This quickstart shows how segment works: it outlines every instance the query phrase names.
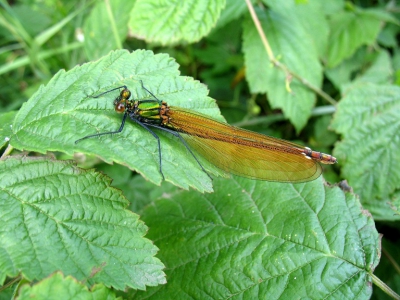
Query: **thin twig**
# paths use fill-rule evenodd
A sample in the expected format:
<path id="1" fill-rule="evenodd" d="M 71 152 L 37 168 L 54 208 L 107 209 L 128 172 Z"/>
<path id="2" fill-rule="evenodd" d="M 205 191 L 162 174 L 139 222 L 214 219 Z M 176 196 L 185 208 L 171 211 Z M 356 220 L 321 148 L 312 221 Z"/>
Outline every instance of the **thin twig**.
<path id="1" fill-rule="evenodd" d="M 20 275 L 11 280 L 7 283 L 4 285 L 0 287 L 0 292 L 4 291 L 5 290 L 9 287 L 13 285 L 15 283 L 21 280 L 22 278 L 22 276 Z"/>
<path id="2" fill-rule="evenodd" d="M 385 248 L 382 248 L 382 252 L 387 258 L 391 263 L 395 269 L 398 274 L 400 274 L 400 267 L 398 263 L 396 261 Z"/>

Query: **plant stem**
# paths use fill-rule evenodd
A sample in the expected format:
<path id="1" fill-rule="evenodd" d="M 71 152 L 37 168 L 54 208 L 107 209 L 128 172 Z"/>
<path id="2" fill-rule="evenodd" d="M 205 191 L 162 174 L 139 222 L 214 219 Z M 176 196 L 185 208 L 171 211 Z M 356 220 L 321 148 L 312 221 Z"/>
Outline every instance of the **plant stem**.
<path id="1" fill-rule="evenodd" d="M 45 59 L 49 57 L 53 56 L 57 54 L 68 52 L 72 50 L 77 49 L 83 47 L 83 43 L 77 42 L 75 42 L 62 47 L 57 49 L 45 50 L 42 51 L 38 53 L 38 58 L 41 59 Z M 30 60 L 29 56 L 24 56 L 19 58 L 18 58 L 13 61 L 1 66 L 0 67 L 0 75 L 1 75 L 10 71 L 29 64 Z"/>
<path id="2" fill-rule="evenodd" d="M 15 283 L 21 280 L 22 278 L 22 276 L 20 275 L 16 277 L 4 285 L 0 287 L 0 292 L 4 291 L 6 289 L 11 286 Z"/>
<path id="3" fill-rule="evenodd" d="M 396 293 L 388 286 L 383 282 L 376 276 L 374 274 L 370 273 L 369 275 L 372 277 L 373 281 L 373 283 L 377 286 L 388 295 L 394 299 L 400 300 L 400 296 Z"/>

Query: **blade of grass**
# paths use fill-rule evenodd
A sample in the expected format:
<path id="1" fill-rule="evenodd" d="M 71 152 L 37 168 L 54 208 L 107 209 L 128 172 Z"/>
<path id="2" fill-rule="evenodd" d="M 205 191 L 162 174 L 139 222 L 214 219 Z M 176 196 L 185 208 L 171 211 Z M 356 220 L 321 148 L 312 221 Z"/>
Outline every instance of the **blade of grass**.
<path id="1" fill-rule="evenodd" d="M 54 55 L 67 52 L 81 47 L 83 46 L 83 44 L 79 42 L 74 42 L 76 43 L 69 44 L 63 47 L 56 49 L 41 51 L 38 55 L 38 59 L 45 59 Z M 0 75 L 1 75 L 10 71 L 29 64 L 30 62 L 30 58 L 29 56 L 25 56 L 17 59 L 12 62 L 7 64 L 0 67 Z"/>

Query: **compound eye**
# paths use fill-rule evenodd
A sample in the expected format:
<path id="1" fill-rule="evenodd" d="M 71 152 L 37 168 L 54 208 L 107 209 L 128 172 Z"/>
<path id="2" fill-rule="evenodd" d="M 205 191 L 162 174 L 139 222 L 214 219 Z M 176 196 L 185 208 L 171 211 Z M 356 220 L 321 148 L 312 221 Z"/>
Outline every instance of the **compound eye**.
<path id="1" fill-rule="evenodd" d="M 121 99 L 128 100 L 130 98 L 131 94 L 130 90 L 126 89 L 123 89 L 120 94 Z"/>
<path id="2" fill-rule="evenodd" d="M 123 113 L 125 110 L 125 104 L 122 102 L 117 102 L 115 105 L 115 111 L 119 113 Z"/>

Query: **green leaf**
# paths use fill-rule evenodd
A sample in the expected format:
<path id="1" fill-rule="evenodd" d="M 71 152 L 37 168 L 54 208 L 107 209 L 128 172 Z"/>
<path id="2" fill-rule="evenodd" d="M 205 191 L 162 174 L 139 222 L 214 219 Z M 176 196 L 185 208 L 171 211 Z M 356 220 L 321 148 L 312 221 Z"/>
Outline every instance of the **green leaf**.
<path id="1" fill-rule="evenodd" d="M 304 184 L 286 184 L 255 181 L 235 177 L 231 180 L 215 179 L 214 194 L 203 194 L 182 191 L 171 198 L 161 198 L 145 209 L 142 216 L 150 228 L 149 234 L 160 249 L 159 255 L 165 263 L 168 285 L 150 288 L 145 292 L 132 292 L 136 299 L 231 299 L 368 299 L 372 292 L 370 276 L 379 261 L 380 253 L 380 239 L 371 216 L 365 212 L 354 194 L 344 192 L 337 187 L 326 187 L 320 179 Z M 134 298 L 131 293 L 128 298 Z"/>
<path id="2" fill-rule="evenodd" d="M 70 23 L 73 18 L 80 13 L 84 8 L 85 7 L 81 7 L 80 9 L 75 11 L 64 18 L 55 24 L 49 27 L 45 30 L 35 37 L 35 42 L 37 43 L 36 47 L 38 47 L 42 45 L 47 43 L 51 38 L 59 32 L 69 23 Z"/>
<path id="3" fill-rule="evenodd" d="M 396 190 L 395 193 L 393 193 L 391 200 L 391 207 L 393 211 L 394 209 L 396 216 L 398 216 L 400 219 L 400 190 Z"/>
<path id="4" fill-rule="evenodd" d="M 109 9 L 104 1 L 97 2 L 95 6 L 86 20 L 84 25 L 83 30 L 85 36 L 84 47 L 86 54 L 89 59 L 97 59 L 114 49 L 121 48 L 121 44 L 126 38 L 128 31 L 129 12 L 131 11 L 135 2 L 130 0 L 114 0 L 109 2 Z"/>
<path id="5" fill-rule="evenodd" d="M 218 21 L 216 25 L 216 28 L 220 28 L 244 15 L 248 10 L 247 7 L 246 2 L 242 0 L 228 0 L 228 2 L 226 6 L 222 9 L 220 19 L 219 17 Z M 254 0 L 250 0 L 253 4 L 257 1 Z"/>
<path id="6" fill-rule="evenodd" d="M 225 0 L 204 0 L 200 1 L 194 0 L 188 0 L 184 1 L 176 0 L 137 0 L 131 15 L 130 26 L 133 35 L 144 39 L 148 42 L 154 42 L 169 45 L 187 42 L 191 43 L 199 41 L 202 37 L 206 36 L 215 25 L 220 15 L 221 11 L 225 6 Z"/>
<path id="7" fill-rule="evenodd" d="M 395 76 L 395 83 L 396 85 L 400 85 L 400 65 L 400 49 L 395 48 L 392 58 L 393 68 L 395 71 L 394 78 Z"/>
<path id="8" fill-rule="evenodd" d="M 369 68 L 360 76 L 355 80 L 356 83 L 363 82 L 368 83 L 384 84 L 388 84 L 392 83 L 392 78 L 394 70 L 393 71 L 392 64 L 390 55 L 387 50 L 382 50 L 377 53 L 376 57 Z"/>
<path id="9" fill-rule="evenodd" d="M 190 78 L 178 76 L 178 65 L 166 54 L 155 55 L 150 51 L 139 50 L 132 53 L 122 50 L 111 53 L 98 61 L 77 67 L 68 72 L 59 71 L 45 87 L 42 86 L 20 110 L 15 118 L 13 128 L 14 134 L 11 138 L 11 145 L 16 148 L 44 153 L 48 151 L 61 151 L 71 155 L 75 152 L 97 155 L 108 163 L 116 162 L 135 170 L 154 183 L 160 183 L 162 179 L 159 169 L 159 162 L 157 141 L 149 132 L 128 119 L 122 133 L 84 140 L 77 144 L 73 143 L 78 139 L 91 134 L 114 131 L 120 127 L 122 116 L 114 111 L 113 100 L 119 95 L 118 91 L 112 92 L 98 98 L 89 97 L 126 84 L 131 89 L 133 99 L 148 99 L 149 95 L 141 86 L 139 79 L 143 80 L 144 85 L 160 99 L 165 100 L 169 104 L 194 110 L 223 121 L 214 99 L 207 97 L 208 90 L 203 84 Z M 212 184 L 210 179 L 202 170 L 181 142 L 170 134 L 155 130 L 161 139 L 162 157 L 162 167 L 166 180 L 186 189 L 191 186 L 201 191 L 212 191 Z M 213 173 L 220 174 L 221 172 L 202 159 L 203 166 Z"/>
<path id="10" fill-rule="evenodd" d="M 371 62 L 369 57 L 367 51 L 366 47 L 361 47 L 349 58 L 348 58 L 343 61 L 338 65 L 333 68 L 329 68 L 324 70 L 326 75 L 330 81 L 334 84 L 337 89 L 342 89 L 342 86 L 351 82 L 354 78 L 354 74 L 358 74 L 362 69 L 367 68 Z"/>
<path id="11" fill-rule="evenodd" d="M 42 299 L 56 299 L 60 300 L 67 299 L 86 299 L 88 300 L 93 299 L 97 300 L 102 299 L 108 300 L 117 299 L 114 293 L 102 285 L 96 285 L 89 291 L 86 286 L 76 281 L 77 280 L 70 276 L 65 277 L 60 273 L 56 273 L 51 276 L 37 283 L 32 286 L 28 285 L 24 285 L 20 288 L 17 299 L 19 300 Z"/>
<path id="12" fill-rule="evenodd" d="M 13 157 L 0 162 L 0 210 L 2 214 L 0 221 L 0 284 L 4 284 L 5 276 L 14 277 L 20 273 L 29 280 L 41 279 L 53 272 L 59 270 L 80 280 L 86 280 L 90 284 L 98 282 L 120 289 L 128 287 L 142 289 L 146 287 L 165 283 L 162 263 L 154 256 L 158 250 L 148 239 L 144 238 L 147 228 L 137 215 L 126 209 L 128 202 L 118 190 L 110 187 L 110 179 L 101 174 L 76 168 L 69 161 L 49 161 L 43 158 L 31 158 Z"/>
<path id="13" fill-rule="evenodd" d="M 299 131 L 304 127 L 310 115 L 315 102 L 315 94 L 298 81 L 293 80 L 290 85 L 292 93 L 288 92 L 285 85 L 285 75 L 283 71 L 272 66 L 256 29 L 251 19 L 247 18 L 244 23 L 244 39 L 243 46 L 246 68 L 246 77 L 249 83 L 250 88 L 253 93 L 267 93 L 269 102 L 273 108 L 281 108 L 284 113 Z M 281 63 L 285 64 L 288 68 L 307 80 L 315 86 L 320 86 L 322 79 L 322 69 L 318 59 L 318 53 L 313 40 L 310 35 L 300 21 L 300 17 L 296 14 L 296 6 L 289 6 L 285 12 L 277 11 L 273 10 L 263 11 L 258 10 L 258 15 L 264 31 L 266 33 L 273 52 L 276 57 L 281 57 Z"/>
<path id="14" fill-rule="evenodd" d="M 390 24 L 386 24 L 385 26 L 380 33 L 378 37 L 378 43 L 386 47 L 397 49 L 397 35 L 399 34 L 400 30 L 400 29 L 398 25 Z"/>
<path id="15" fill-rule="evenodd" d="M 321 5 L 321 7 L 323 10 L 324 15 L 329 15 L 334 14 L 342 10 L 345 5 L 345 0 L 325 0 L 324 2 L 323 0 L 323 5 Z"/>
<path id="16" fill-rule="evenodd" d="M 363 83 L 361 82 L 369 83 L 388 84 L 392 83 L 393 69 L 391 59 L 389 53 L 383 50 L 368 56 L 365 51 L 358 51 L 356 55 L 351 58 L 346 60 L 336 67 L 332 69 L 327 69 L 326 73 L 329 78 L 337 87 L 341 89 L 341 93 L 344 94 L 346 90 L 356 83 Z M 353 79 L 355 71 L 357 76 Z"/>
<path id="17" fill-rule="evenodd" d="M 329 25 L 324 13 L 324 6 L 326 6 L 328 1 L 322 2 L 318 0 L 306 0 L 302 3 L 297 3 L 293 5 L 292 1 L 263 0 L 274 12 L 278 12 L 284 16 L 289 11 L 295 15 L 300 26 L 302 28 L 308 33 L 308 41 L 312 40 L 312 45 L 317 51 L 319 56 L 322 58 L 326 51 L 329 33 Z M 266 32 L 268 37 L 269 32 Z"/>
<path id="18" fill-rule="evenodd" d="M 363 45 L 369 45 L 375 42 L 380 30 L 380 25 L 381 21 L 373 14 L 365 10 L 360 9 L 355 12 L 343 11 L 339 12 L 331 17 L 330 22 L 331 33 L 329 39 L 326 58 L 328 67 L 333 68 L 345 59 L 351 57 L 358 48 Z"/>
<path id="19" fill-rule="evenodd" d="M 149 205 L 152 205 L 153 201 L 159 197 L 167 198 L 171 198 L 177 193 L 181 191 L 171 184 L 167 182 L 163 182 L 160 188 L 155 189 L 153 185 L 142 178 L 144 177 L 136 176 L 130 180 L 124 187 L 120 186 L 124 193 L 131 202 L 130 209 L 135 212 L 141 213 L 144 208 Z"/>
<path id="20" fill-rule="evenodd" d="M 242 32 L 241 27 L 237 25 L 237 22 L 230 22 L 230 23 L 221 28 L 212 32 L 204 41 L 207 45 L 207 47 L 201 47 L 192 49 L 194 55 L 203 66 L 204 70 L 199 75 L 207 84 L 211 92 L 219 95 L 221 94 L 220 90 L 224 89 L 228 90 L 227 94 L 231 94 L 233 90 L 229 87 L 232 82 L 232 78 L 228 78 L 222 75 L 231 72 L 232 68 L 239 69 L 243 68 L 243 60 L 240 52 L 240 48 L 242 36 Z"/>
<path id="21" fill-rule="evenodd" d="M 332 132 L 332 130 L 328 130 L 332 119 L 332 115 L 325 115 L 316 119 L 314 129 L 314 137 L 316 146 L 320 149 L 322 147 L 328 147 L 333 145 L 338 139 L 338 137 L 336 133 Z"/>
<path id="22" fill-rule="evenodd" d="M 361 83 L 352 87 L 337 106 L 337 112 L 333 119 L 332 128 L 343 135 L 343 140 L 336 145 L 334 154 L 342 166 L 342 175 L 360 196 L 363 201 L 370 201 L 376 198 L 386 199 L 395 189 L 400 189 L 400 170 L 397 165 L 400 160 L 400 141 L 398 137 L 400 125 L 400 88 L 396 86 Z"/>
<path id="23" fill-rule="evenodd" d="M 162 196 L 167 197 L 176 192 L 176 187 L 168 182 L 163 181 L 160 188 L 155 188 L 153 183 L 146 181 L 142 176 L 131 176 L 131 171 L 123 166 L 117 165 L 100 164 L 96 166 L 96 169 L 104 173 L 113 179 L 112 186 L 121 190 L 129 202 L 130 200 L 130 205 L 129 209 L 139 214 L 143 208 L 151 203 L 155 199 Z"/>
<path id="24" fill-rule="evenodd" d="M 9 112 L 0 114 L 0 148 L 1 148 L 8 143 L 12 134 L 12 124 L 14 119 L 17 112 L 18 111 L 11 111 Z"/>
<path id="25" fill-rule="evenodd" d="M 396 192 L 389 197 L 391 198 L 376 199 L 378 198 L 364 200 L 362 201 L 363 207 L 369 211 L 373 216 L 375 221 L 400 221 L 400 214 L 396 210 L 396 204 L 392 202 L 396 197 Z"/>
<path id="26" fill-rule="evenodd" d="M 383 8 L 385 9 L 374 7 L 372 7 L 362 13 L 364 13 L 376 18 L 385 23 L 390 23 L 399 26 L 400 24 L 400 22 L 391 9 L 389 9 Z"/>
<path id="27" fill-rule="evenodd" d="M 20 4 L 12 5 L 10 10 L 15 21 L 16 20 L 20 23 L 23 28 L 30 36 L 34 36 L 39 35 L 43 31 L 50 27 L 52 21 L 50 17 L 43 11 L 39 9 L 35 9 L 35 7 L 31 5 L 19 3 Z M 14 36 L 17 32 L 13 32 Z"/>

